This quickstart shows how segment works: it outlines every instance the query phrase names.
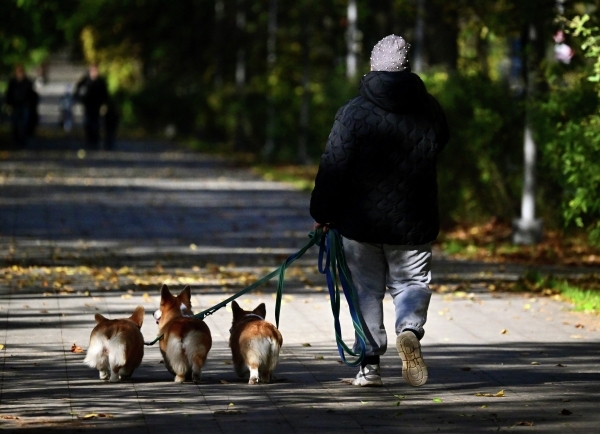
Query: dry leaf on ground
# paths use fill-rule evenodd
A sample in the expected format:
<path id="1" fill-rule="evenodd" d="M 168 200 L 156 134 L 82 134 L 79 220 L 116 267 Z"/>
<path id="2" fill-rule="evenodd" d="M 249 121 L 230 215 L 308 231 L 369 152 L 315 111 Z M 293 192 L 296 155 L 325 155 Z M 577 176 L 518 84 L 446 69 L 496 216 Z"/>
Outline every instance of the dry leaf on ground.
<path id="1" fill-rule="evenodd" d="M 534 426 L 534 423 L 530 421 L 521 421 L 514 424 L 517 426 Z"/>
<path id="2" fill-rule="evenodd" d="M 504 390 L 501 390 L 495 394 L 489 393 L 481 393 L 479 392 L 475 394 L 475 396 L 488 397 L 505 397 Z"/>
<path id="3" fill-rule="evenodd" d="M 82 348 L 78 346 L 74 343 L 71 348 L 70 351 L 74 353 L 82 353 L 83 351 L 83 349 Z"/>
<path id="4" fill-rule="evenodd" d="M 100 418 L 110 418 L 114 417 L 114 416 L 110 414 L 98 413 L 89 413 L 91 414 L 86 414 L 83 418 L 83 419 Z"/>

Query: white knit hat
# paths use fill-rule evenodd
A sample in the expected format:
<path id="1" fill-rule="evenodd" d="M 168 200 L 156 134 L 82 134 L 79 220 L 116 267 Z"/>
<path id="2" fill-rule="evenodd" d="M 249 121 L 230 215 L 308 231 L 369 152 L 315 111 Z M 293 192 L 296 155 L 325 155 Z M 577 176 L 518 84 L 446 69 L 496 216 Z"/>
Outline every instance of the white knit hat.
<path id="1" fill-rule="evenodd" d="M 408 61 L 407 56 L 410 45 L 402 37 L 391 34 L 385 37 L 378 42 L 374 47 L 371 54 L 370 62 L 372 71 L 386 71 L 393 72 L 402 71 L 408 68 Z"/>

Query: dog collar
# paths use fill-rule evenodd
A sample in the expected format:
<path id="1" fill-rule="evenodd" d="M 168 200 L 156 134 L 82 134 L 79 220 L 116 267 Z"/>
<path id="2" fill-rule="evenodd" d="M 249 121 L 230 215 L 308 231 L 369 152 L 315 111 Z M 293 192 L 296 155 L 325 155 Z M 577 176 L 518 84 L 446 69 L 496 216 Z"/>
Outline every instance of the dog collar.
<path id="1" fill-rule="evenodd" d="M 252 313 L 248 314 L 247 314 L 242 318 L 255 317 L 261 320 L 264 320 L 264 318 L 257 314 Z M 231 333 L 233 329 L 233 326 L 232 326 L 229 331 Z"/>

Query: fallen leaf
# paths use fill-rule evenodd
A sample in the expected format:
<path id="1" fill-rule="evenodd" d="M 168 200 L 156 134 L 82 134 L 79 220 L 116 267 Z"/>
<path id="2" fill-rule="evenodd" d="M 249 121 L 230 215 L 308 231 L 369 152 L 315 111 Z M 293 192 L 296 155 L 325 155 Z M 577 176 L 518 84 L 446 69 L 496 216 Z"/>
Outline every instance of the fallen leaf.
<path id="1" fill-rule="evenodd" d="M 86 414 L 83 418 L 83 419 L 100 418 L 110 418 L 114 417 L 114 416 L 110 414 L 98 413 L 89 413 L 91 414 Z"/>
<path id="2" fill-rule="evenodd" d="M 533 422 L 527 421 L 521 421 L 514 424 L 517 426 L 533 426 L 534 424 Z"/>
<path id="3" fill-rule="evenodd" d="M 9 415 L 0 415 L 0 419 L 13 420 L 18 420 L 19 418 L 20 417 Z"/>
<path id="4" fill-rule="evenodd" d="M 130 294 L 122 294 L 121 297 L 123 299 L 131 299 L 132 297 L 132 295 Z"/>
<path id="5" fill-rule="evenodd" d="M 360 404 L 368 404 L 368 401 L 362 401 L 363 400 L 359 401 L 362 403 Z"/>
<path id="6" fill-rule="evenodd" d="M 444 401 L 440 398 L 433 398 L 432 401 L 436 403 L 440 403 Z"/>
<path id="7" fill-rule="evenodd" d="M 399 399 L 404 399 L 407 397 L 404 395 L 395 395 L 393 396 Z"/>
<path id="8" fill-rule="evenodd" d="M 143 296 L 144 301 L 149 302 L 153 301 L 152 300 L 152 298 L 148 293 L 144 293 Z"/>
<path id="9" fill-rule="evenodd" d="M 555 366 L 559 367 L 566 367 L 568 366 L 560 363 Z"/>
<path id="10" fill-rule="evenodd" d="M 224 364 L 228 365 L 232 365 L 232 363 L 234 362 L 227 360 L 223 362 Z"/>
<path id="11" fill-rule="evenodd" d="M 230 406 L 230 407 L 235 405 L 233 404 L 235 403 L 229 403 L 228 406 Z"/>
<path id="12" fill-rule="evenodd" d="M 315 356 L 314 358 L 318 360 L 323 360 L 324 358 L 324 356 Z"/>
<path id="13" fill-rule="evenodd" d="M 532 364 L 530 365 L 540 365 L 540 363 L 536 361 L 534 361 L 530 363 Z"/>
<path id="14" fill-rule="evenodd" d="M 71 348 L 70 351 L 74 353 L 82 353 L 83 351 L 83 349 L 82 348 L 78 346 L 74 343 Z"/>
<path id="15" fill-rule="evenodd" d="M 225 380 L 220 380 L 220 383 L 224 384 L 228 384 L 230 383 Z"/>
<path id="16" fill-rule="evenodd" d="M 483 405 L 479 408 L 486 408 L 489 406 L 485 405 Z"/>
<path id="17" fill-rule="evenodd" d="M 479 392 L 475 394 L 475 396 L 488 397 L 505 397 L 504 390 L 501 390 L 495 394 L 487 393 L 481 393 Z"/>
<path id="18" fill-rule="evenodd" d="M 0 344 L 0 350 L 2 350 L 6 347 L 5 346 L 4 344 Z"/>
<path id="19" fill-rule="evenodd" d="M 562 409 L 560 413 L 558 414 L 565 415 L 570 415 L 573 413 L 570 410 L 566 409 Z"/>
<path id="20" fill-rule="evenodd" d="M 507 334 L 508 332 L 508 330 L 506 329 L 502 329 L 500 333 L 501 334 Z"/>
<path id="21" fill-rule="evenodd" d="M 311 347 L 311 344 L 309 343 L 302 343 L 302 346 L 305 347 Z"/>
<path id="22" fill-rule="evenodd" d="M 583 324 L 579 324 L 575 325 L 575 328 L 582 329 L 585 327 Z"/>
<path id="23" fill-rule="evenodd" d="M 569 337 L 576 339 L 581 339 L 584 337 L 581 335 L 572 335 Z"/>

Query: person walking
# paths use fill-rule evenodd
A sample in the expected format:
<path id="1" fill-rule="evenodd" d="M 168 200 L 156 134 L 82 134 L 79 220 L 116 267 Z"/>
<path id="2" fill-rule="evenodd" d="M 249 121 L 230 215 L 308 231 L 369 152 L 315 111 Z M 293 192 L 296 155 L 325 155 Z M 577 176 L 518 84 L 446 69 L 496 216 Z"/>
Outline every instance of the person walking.
<path id="1" fill-rule="evenodd" d="M 98 64 L 91 64 L 87 74 L 77 83 L 74 96 L 75 100 L 83 104 L 84 108 L 84 126 L 87 145 L 92 149 L 98 149 L 100 138 L 100 113 L 101 107 L 107 103 L 109 95 L 107 85 L 105 79 L 99 75 Z"/>
<path id="2" fill-rule="evenodd" d="M 380 356 L 387 351 L 387 337 L 383 322 L 383 299 L 387 288 L 392 296 L 395 309 L 396 347 L 401 358 L 403 379 L 413 386 L 426 384 L 428 373 L 421 351 L 420 341 L 423 337 L 431 293 L 429 285 L 431 277 L 432 244 L 439 232 L 438 197 L 436 169 L 437 158 L 449 139 L 449 131 L 443 110 L 435 98 L 428 93 L 422 80 L 410 70 L 408 59 L 409 44 L 400 36 L 388 35 L 375 45 L 371 54 L 371 71 L 361 79 L 359 95 L 339 109 L 321 159 L 310 203 L 310 213 L 315 221 L 315 227 L 334 228 L 342 235 L 343 249 L 355 288 L 366 336 L 366 355 L 352 384 L 358 386 L 381 386 Z M 353 351 L 361 351 L 357 340 Z"/>
<path id="3" fill-rule="evenodd" d="M 15 68 L 14 77 L 10 79 L 6 90 L 5 97 L 6 104 L 11 108 L 11 122 L 13 141 L 17 147 L 26 147 L 29 136 L 34 132 L 35 127 L 31 127 L 36 122 L 37 106 L 39 98 L 33 87 L 33 82 L 28 78 L 22 65 L 17 65 Z"/>

